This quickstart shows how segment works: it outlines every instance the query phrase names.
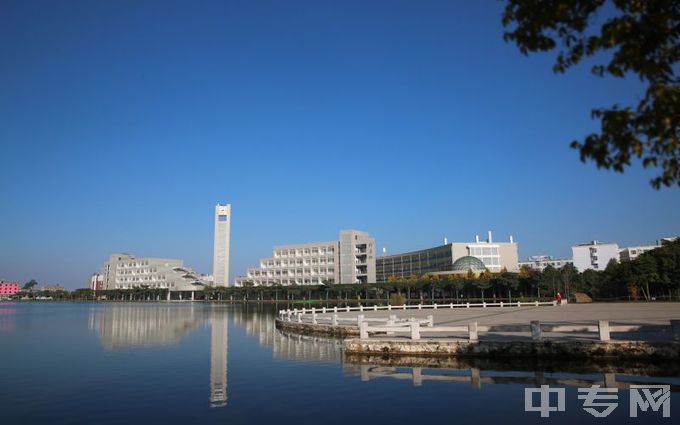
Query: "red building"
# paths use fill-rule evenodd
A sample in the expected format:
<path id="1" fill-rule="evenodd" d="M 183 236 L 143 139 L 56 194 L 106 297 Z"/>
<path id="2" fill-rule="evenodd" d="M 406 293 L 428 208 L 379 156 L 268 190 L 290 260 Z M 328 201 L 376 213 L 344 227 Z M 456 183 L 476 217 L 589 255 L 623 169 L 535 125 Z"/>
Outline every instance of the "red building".
<path id="1" fill-rule="evenodd" d="M 19 284 L 17 283 L 0 281 L 0 296 L 7 296 L 14 295 L 19 292 Z"/>

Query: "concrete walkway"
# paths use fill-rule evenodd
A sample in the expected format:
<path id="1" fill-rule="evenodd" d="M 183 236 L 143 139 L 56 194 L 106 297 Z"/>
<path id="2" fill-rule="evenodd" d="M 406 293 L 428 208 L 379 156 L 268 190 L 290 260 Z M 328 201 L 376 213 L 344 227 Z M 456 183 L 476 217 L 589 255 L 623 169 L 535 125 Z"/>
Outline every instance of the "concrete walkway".
<path id="1" fill-rule="evenodd" d="M 470 322 L 476 322 L 480 325 L 527 325 L 532 321 L 539 321 L 543 324 L 552 325 L 596 325 L 598 320 L 608 320 L 611 325 L 669 325 L 670 319 L 680 319 L 680 303 L 595 303 L 591 304 L 570 304 L 562 306 L 521 307 L 457 308 L 452 309 L 443 306 L 438 309 L 377 311 L 351 312 L 338 313 L 339 317 L 355 317 L 362 313 L 366 318 L 375 317 L 386 317 L 393 313 L 399 318 L 424 318 L 433 315 L 434 325 L 447 326 L 466 325 Z M 670 325 L 667 331 L 655 332 L 612 333 L 612 339 L 623 340 L 667 341 L 672 340 Z M 530 339 L 529 333 L 501 332 L 488 332 L 480 334 L 480 340 Z M 548 338 L 571 339 L 598 339 L 597 333 L 561 333 L 545 332 L 543 336 Z M 460 339 L 468 336 L 460 334 Z"/>

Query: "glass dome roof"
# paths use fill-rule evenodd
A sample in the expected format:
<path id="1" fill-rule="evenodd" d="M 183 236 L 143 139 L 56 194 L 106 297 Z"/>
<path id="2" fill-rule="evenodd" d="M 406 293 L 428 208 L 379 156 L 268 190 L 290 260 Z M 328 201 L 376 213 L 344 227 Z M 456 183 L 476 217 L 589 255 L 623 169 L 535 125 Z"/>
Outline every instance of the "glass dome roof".
<path id="1" fill-rule="evenodd" d="M 475 257 L 471 256 L 465 256 L 458 259 L 453 263 L 452 267 L 452 271 L 456 272 L 466 272 L 470 270 L 474 272 L 482 272 L 486 270 L 484 263 L 479 259 Z"/>

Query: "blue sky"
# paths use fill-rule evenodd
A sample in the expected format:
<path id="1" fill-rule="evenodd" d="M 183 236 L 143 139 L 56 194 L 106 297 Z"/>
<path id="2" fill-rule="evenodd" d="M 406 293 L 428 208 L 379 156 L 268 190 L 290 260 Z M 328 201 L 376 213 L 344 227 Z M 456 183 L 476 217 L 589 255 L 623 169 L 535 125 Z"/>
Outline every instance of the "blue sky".
<path id="1" fill-rule="evenodd" d="M 635 103 L 644 93 L 638 81 L 591 77 L 587 63 L 559 76 L 551 72 L 554 54 L 521 55 L 515 46 L 502 41 L 501 2 L 399 1 L 79 1 L 57 2 L 8 0 L 0 4 L 0 144 L 2 148 L 0 278 L 24 282 L 30 279 L 83 288 L 89 275 L 99 269 L 110 253 L 122 251 L 142 256 L 176 257 L 202 272 L 211 272 L 213 206 L 218 202 L 232 203 L 232 276 L 239 274 L 278 244 L 336 239 L 339 229 L 354 228 L 368 231 L 391 253 L 438 245 L 444 237 L 463 242 L 492 229 L 498 240 L 514 235 L 522 258 L 534 254 L 571 255 L 570 245 L 595 238 L 625 245 L 653 242 L 658 237 L 680 234 L 678 189 L 653 190 L 648 183 L 653 172 L 636 166 L 621 176 L 580 162 L 568 143 L 598 128 L 589 115 L 592 107 Z"/>

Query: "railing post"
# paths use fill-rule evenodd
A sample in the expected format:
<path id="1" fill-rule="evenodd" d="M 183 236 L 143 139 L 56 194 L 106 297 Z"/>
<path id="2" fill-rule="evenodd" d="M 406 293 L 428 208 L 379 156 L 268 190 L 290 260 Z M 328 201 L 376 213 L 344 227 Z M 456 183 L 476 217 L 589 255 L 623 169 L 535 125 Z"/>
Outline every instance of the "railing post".
<path id="1" fill-rule="evenodd" d="M 368 339 L 368 322 L 360 321 L 359 323 L 360 335 L 360 339 Z"/>
<path id="2" fill-rule="evenodd" d="M 363 305 L 360 304 L 359 307 L 359 311 L 363 312 L 364 308 L 363 310 Z"/>
<path id="3" fill-rule="evenodd" d="M 322 307 L 322 313 L 324 313 L 325 315 L 326 311 L 326 307 Z"/>
<path id="4" fill-rule="evenodd" d="M 304 314 L 306 313 L 306 309 L 304 308 L 303 307 L 301 311 L 303 315 Z"/>
<path id="5" fill-rule="evenodd" d="M 332 326 L 337 326 L 338 324 L 338 316 L 337 314 L 333 314 L 332 319 Z"/>
<path id="6" fill-rule="evenodd" d="M 374 307 L 373 310 L 376 311 L 378 310 L 377 305 L 372 306 Z"/>
<path id="7" fill-rule="evenodd" d="M 357 323 L 360 327 L 361 324 L 364 320 L 364 315 L 361 315 L 361 314 L 357 316 Z"/>
<path id="8" fill-rule="evenodd" d="M 350 307 L 348 306 L 346 306 L 346 312 L 350 312 Z"/>
<path id="9" fill-rule="evenodd" d="M 429 327 L 433 327 L 433 315 L 428 315 L 427 318 L 428 322 L 427 326 Z"/>
<path id="10" fill-rule="evenodd" d="M 521 302 L 519 301 L 517 301 L 517 307 L 521 307 Z"/>
<path id="11" fill-rule="evenodd" d="M 401 309 L 406 310 L 406 304 L 403 304 L 402 308 L 403 306 L 403 308 Z"/>
<path id="12" fill-rule="evenodd" d="M 466 308 L 470 308 L 470 304 L 468 301 L 466 304 Z"/>
<path id="13" fill-rule="evenodd" d="M 486 308 L 486 303 L 484 300 L 483 302 L 482 305 L 483 303 L 483 308 Z"/>
<path id="14" fill-rule="evenodd" d="M 600 341 L 610 341 L 610 329 L 609 322 L 606 320 L 599 320 L 598 323 L 599 337 Z"/>
<path id="15" fill-rule="evenodd" d="M 680 341 L 680 320 L 670 320 L 671 324 L 671 328 L 673 336 L 674 341 Z"/>
<path id="16" fill-rule="evenodd" d="M 420 304 L 418 304 L 418 310 L 422 310 L 422 303 Z"/>
<path id="17" fill-rule="evenodd" d="M 302 322 L 302 315 L 303 314 L 299 313 L 297 315 L 297 322 L 300 323 Z"/>
<path id="18" fill-rule="evenodd" d="M 539 340 L 541 337 L 541 333 L 540 322 L 538 321 L 532 321 L 530 322 L 531 336 L 532 340 Z"/>
<path id="19" fill-rule="evenodd" d="M 334 306 L 333 311 L 335 313 L 339 312 L 338 311 L 338 307 L 336 306 Z"/>
<path id="20" fill-rule="evenodd" d="M 432 307 L 436 310 L 438 307 L 439 306 L 435 303 L 434 302 L 434 307 Z"/>
<path id="21" fill-rule="evenodd" d="M 389 305 L 387 307 L 388 311 L 391 311 L 392 307 L 393 306 Z"/>
<path id="22" fill-rule="evenodd" d="M 503 308 L 504 306 L 504 305 L 503 301 L 500 301 L 500 307 Z"/>
<path id="23" fill-rule="evenodd" d="M 476 322 L 469 322 L 468 326 L 469 338 L 470 341 L 478 341 L 478 323 Z"/>
<path id="24" fill-rule="evenodd" d="M 312 323 L 316 325 L 317 323 L 318 325 L 317 319 L 317 315 L 314 311 L 312 314 Z"/>
<path id="25" fill-rule="evenodd" d="M 420 338 L 420 333 L 419 331 L 420 325 L 418 322 L 412 321 L 410 324 L 411 335 L 411 339 L 414 340 L 419 340 Z"/>
<path id="26" fill-rule="evenodd" d="M 450 303 L 449 308 L 451 309 L 455 308 L 454 307 L 453 303 Z"/>
<path id="27" fill-rule="evenodd" d="M 535 306 L 538 307 L 539 306 L 539 302 L 537 299 L 535 302 Z"/>

